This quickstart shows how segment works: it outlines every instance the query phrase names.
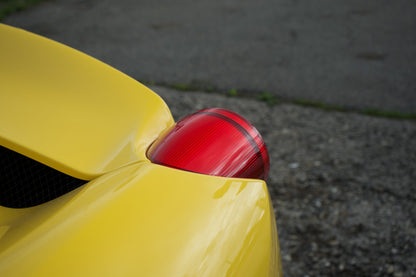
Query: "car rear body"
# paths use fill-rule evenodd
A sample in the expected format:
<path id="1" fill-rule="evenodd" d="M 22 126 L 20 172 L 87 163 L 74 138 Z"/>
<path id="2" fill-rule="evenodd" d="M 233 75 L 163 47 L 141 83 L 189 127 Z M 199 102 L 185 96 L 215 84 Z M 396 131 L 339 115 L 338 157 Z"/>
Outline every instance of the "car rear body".
<path id="1" fill-rule="evenodd" d="M 14 170 L 19 174 L 25 174 L 25 184 L 16 184 L 13 189 L 14 204 L 4 205 L 11 196 L 9 185 L 2 184 L 0 197 L 0 276 L 271 276 L 282 276 L 280 254 L 274 214 L 266 183 L 262 179 L 213 176 L 151 163 L 146 154 L 151 144 L 175 124 L 167 106 L 158 95 L 126 75 L 84 54 L 48 39 L 0 23 L 0 145 L 30 161 L 22 166 L 17 160 Z M 33 189 L 31 181 L 42 177 L 28 167 L 30 163 L 44 165 L 61 174 L 80 181 L 80 185 L 58 197 L 35 205 L 26 199 L 28 186 Z M 59 185 L 59 181 L 37 182 L 35 189 L 45 197 Z"/>

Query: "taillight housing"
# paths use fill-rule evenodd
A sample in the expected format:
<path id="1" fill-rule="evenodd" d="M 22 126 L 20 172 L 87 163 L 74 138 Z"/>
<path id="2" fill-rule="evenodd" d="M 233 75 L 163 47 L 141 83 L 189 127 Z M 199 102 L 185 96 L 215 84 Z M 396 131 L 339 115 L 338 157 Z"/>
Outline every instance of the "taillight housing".
<path id="1" fill-rule="evenodd" d="M 163 136 L 156 141 L 148 150 L 148 158 L 154 163 L 184 170 L 200 173 L 218 176 L 247 178 L 266 179 L 269 171 L 269 157 L 265 143 L 261 136 L 254 126 L 241 116 L 231 111 L 220 108 L 209 108 L 197 112 L 182 119 Z"/>

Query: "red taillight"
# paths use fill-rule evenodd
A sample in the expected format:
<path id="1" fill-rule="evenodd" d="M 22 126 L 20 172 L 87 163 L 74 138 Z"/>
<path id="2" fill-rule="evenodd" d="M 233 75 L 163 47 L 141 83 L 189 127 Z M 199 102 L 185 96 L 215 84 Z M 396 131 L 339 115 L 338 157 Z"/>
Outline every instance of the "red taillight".
<path id="1" fill-rule="evenodd" d="M 165 136 L 161 138 L 152 145 L 148 152 L 148 156 L 151 161 L 155 163 L 185 170 L 217 176 L 251 178 L 266 179 L 269 171 L 269 156 L 264 141 L 254 126 L 242 117 L 235 113 L 222 108 L 212 108 L 199 111 L 180 120 Z"/>

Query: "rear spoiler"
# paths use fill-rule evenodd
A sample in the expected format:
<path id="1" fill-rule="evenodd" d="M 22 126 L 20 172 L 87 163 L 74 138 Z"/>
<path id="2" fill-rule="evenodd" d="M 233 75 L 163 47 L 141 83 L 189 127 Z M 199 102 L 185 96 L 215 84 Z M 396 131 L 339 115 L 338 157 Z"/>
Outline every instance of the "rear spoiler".
<path id="1" fill-rule="evenodd" d="M 168 107 L 160 97 L 149 89 L 133 79 L 111 67 L 85 54 L 56 42 L 20 29 L 0 24 L 0 145 L 15 151 L 74 177 L 89 180 L 127 164 L 146 159 L 146 150 L 162 131 L 171 126 L 174 122 Z"/>

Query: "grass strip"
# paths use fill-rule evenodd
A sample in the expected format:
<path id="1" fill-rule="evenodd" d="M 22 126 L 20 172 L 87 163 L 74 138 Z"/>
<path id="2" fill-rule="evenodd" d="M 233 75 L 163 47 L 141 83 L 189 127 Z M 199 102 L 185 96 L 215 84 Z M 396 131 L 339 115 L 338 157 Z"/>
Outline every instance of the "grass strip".
<path id="1" fill-rule="evenodd" d="M 192 91 L 198 91 L 210 93 L 216 93 L 228 96 L 255 99 L 266 103 L 271 106 L 287 103 L 329 111 L 345 112 L 349 112 L 373 116 L 397 119 L 416 120 L 416 113 L 405 113 L 397 111 L 393 111 L 374 109 L 364 109 L 362 110 L 335 105 L 301 99 L 290 99 L 280 98 L 268 92 L 255 92 L 241 91 L 234 88 L 229 90 L 213 89 L 206 89 L 197 86 L 179 83 L 170 84 L 164 83 L 158 83 L 151 81 L 140 81 L 141 83 L 149 85 L 156 85 L 171 88 L 179 91 L 183 91 L 187 92 Z"/>

